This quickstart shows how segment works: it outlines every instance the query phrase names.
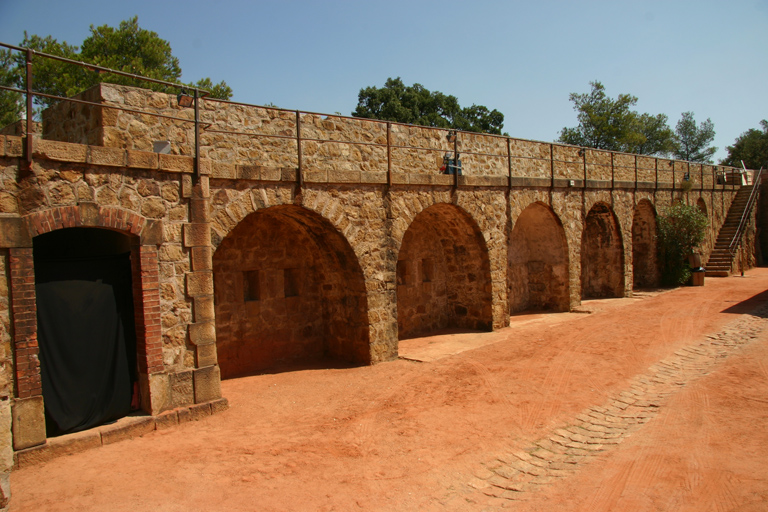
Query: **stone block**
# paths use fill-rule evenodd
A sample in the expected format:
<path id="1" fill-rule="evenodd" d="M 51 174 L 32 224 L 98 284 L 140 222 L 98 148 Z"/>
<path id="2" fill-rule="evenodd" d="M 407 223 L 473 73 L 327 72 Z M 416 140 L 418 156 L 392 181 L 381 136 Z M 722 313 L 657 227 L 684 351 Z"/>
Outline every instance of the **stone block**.
<path id="1" fill-rule="evenodd" d="M 190 342 L 195 345 L 202 345 L 216 343 L 216 330 L 214 322 L 204 322 L 202 323 L 194 323 L 189 325 L 189 334 Z"/>
<path id="2" fill-rule="evenodd" d="M 231 164 L 216 162 L 212 167 L 210 175 L 214 178 L 227 179 L 237 179 L 237 172 L 235 164 Z"/>
<path id="3" fill-rule="evenodd" d="M 199 404 L 212 401 L 221 398 L 221 388 L 220 371 L 218 365 L 206 367 L 195 370 L 194 371 L 195 402 Z"/>
<path id="4" fill-rule="evenodd" d="M 177 372 L 169 374 L 169 384 L 171 392 L 171 406 L 175 408 L 179 407 L 183 407 L 194 403 L 194 391 L 192 371 Z"/>
<path id="5" fill-rule="evenodd" d="M 191 272 L 186 274 L 186 280 L 187 294 L 191 297 L 203 296 L 208 295 L 213 295 L 213 277 L 212 272 L 206 271 L 201 271 L 197 272 Z"/>
<path id="6" fill-rule="evenodd" d="M 370 184 L 382 184 L 387 182 L 387 172 L 362 171 L 360 174 L 361 183 Z"/>
<path id="7" fill-rule="evenodd" d="M 437 185 L 449 186 L 454 184 L 454 175 L 446 175 L 440 174 L 442 175 L 434 175 L 432 180 L 432 184 Z"/>
<path id="8" fill-rule="evenodd" d="M 210 198 L 210 181 L 208 176 L 199 176 L 196 181 L 193 179 L 192 197 L 199 198 Z"/>
<path id="9" fill-rule="evenodd" d="M 12 432 L 11 428 L 12 422 L 11 405 L 10 400 L 2 400 L 0 403 L 0 509 L 4 509 L 8 504 L 10 497 L 10 475 L 14 462 L 14 455 L 12 445 Z"/>
<path id="10" fill-rule="evenodd" d="M 215 163 L 209 159 L 203 159 L 201 158 L 199 162 L 198 169 L 199 174 L 208 176 L 212 175 L 214 171 L 213 171 Z"/>
<path id="11" fill-rule="evenodd" d="M 191 258 L 192 270 L 195 271 L 212 270 L 212 247 L 193 247 L 191 251 Z"/>
<path id="12" fill-rule="evenodd" d="M 56 161 L 64 161 L 70 163 L 86 163 L 87 157 L 87 146 L 79 144 L 75 144 L 63 142 L 38 139 L 35 139 L 33 146 L 33 155 L 39 157 Z"/>
<path id="13" fill-rule="evenodd" d="M 361 183 L 361 175 L 360 171 L 328 170 L 328 183 Z"/>
<path id="14" fill-rule="evenodd" d="M 142 245 L 153 245 L 158 246 L 163 243 L 164 229 L 162 220 L 147 220 L 142 229 L 140 237 Z"/>
<path id="15" fill-rule="evenodd" d="M 93 202 L 81 202 L 78 206 L 80 218 L 83 226 L 100 226 L 102 221 L 101 216 L 100 208 L 98 204 Z"/>
<path id="16" fill-rule="evenodd" d="M 5 248 L 13 248 L 32 247 L 32 239 L 22 219 L 18 217 L 0 217 L 0 247 Z"/>
<path id="17" fill-rule="evenodd" d="M 213 295 L 206 295 L 204 296 L 195 296 L 193 303 L 193 317 L 195 322 L 215 321 L 215 308 Z"/>
<path id="18" fill-rule="evenodd" d="M 391 183 L 394 184 L 408 184 L 408 179 L 409 175 L 404 173 L 392 172 L 391 175 Z"/>
<path id="19" fill-rule="evenodd" d="M 174 427 L 179 424 L 179 420 L 177 411 L 173 410 L 172 411 L 168 411 L 155 417 L 155 426 L 156 430 L 163 430 Z"/>
<path id="20" fill-rule="evenodd" d="M 102 427 L 99 428 L 101 434 L 102 444 L 105 445 L 124 440 L 142 436 L 155 430 L 155 422 L 154 418 L 147 416 L 140 417 L 134 416 L 130 416 L 118 420 L 115 424 Z"/>
<path id="21" fill-rule="evenodd" d="M 181 155 L 159 154 L 159 170 L 170 172 L 191 173 L 194 171 L 194 158 Z"/>
<path id="22" fill-rule="evenodd" d="M 125 150 L 117 148 L 112 148 L 93 146 L 88 146 L 88 163 L 95 165 L 112 166 L 117 166 L 122 167 L 126 166 L 127 160 Z"/>
<path id="23" fill-rule="evenodd" d="M 211 232 L 210 225 L 206 223 L 192 223 L 183 225 L 183 235 L 185 247 L 207 247 L 211 246 Z"/>
<path id="24" fill-rule="evenodd" d="M 408 174 L 408 180 L 409 184 L 416 185 L 428 185 L 432 183 L 432 175 L 422 174 L 414 174 Z"/>
<path id="25" fill-rule="evenodd" d="M 298 178 L 298 169 L 280 169 L 280 180 L 284 182 L 297 182 Z"/>
<path id="26" fill-rule="evenodd" d="M 36 465 L 63 456 L 82 452 L 102 446 L 101 433 L 95 429 L 88 430 L 49 439 L 47 444 L 19 451 L 16 454 L 16 465 L 21 468 Z"/>
<path id="27" fill-rule="evenodd" d="M 5 156 L 10 157 L 19 157 L 23 156 L 24 147 L 22 139 L 20 137 L 16 137 L 6 136 L 5 152 Z"/>
<path id="28" fill-rule="evenodd" d="M 0 157 L 6 156 L 5 155 L 6 151 L 5 146 L 6 148 L 6 138 L 4 135 L 0 135 Z"/>
<path id="29" fill-rule="evenodd" d="M 215 343 L 210 343 L 208 344 L 201 344 L 196 346 L 196 367 L 199 368 L 216 365 L 217 363 L 217 348 Z"/>
<path id="30" fill-rule="evenodd" d="M 181 189 L 182 193 L 182 197 L 186 198 L 190 198 L 192 195 L 193 183 L 192 176 L 188 174 L 182 175 L 182 185 Z"/>
<path id="31" fill-rule="evenodd" d="M 259 166 L 239 165 L 241 166 L 237 166 L 237 179 L 260 180 L 260 171 L 261 167 Z"/>
<path id="32" fill-rule="evenodd" d="M 262 167 L 260 170 L 259 179 L 269 181 L 280 181 L 282 176 L 281 168 L 275 167 Z"/>
<path id="33" fill-rule="evenodd" d="M 168 375 L 163 373 L 155 373 L 157 374 L 143 375 L 139 375 L 140 384 L 139 388 L 142 392 L 141 400 L 142 404 L 142 409 L 152 415 L 156 415 L 172 407 L 171 393 Z"/>
<path id="34" fill-rule="evenodd" d="M 190 420 L 196 421 L 202 419 L 209 417 L 211 414 L 211 408 L 209 403 L 204 403 L 200 404 L 196 404 L 189 407 Z"/>
<path id="35" fill-rule="evenodd" d="M 127 165 L 129 168 L 152 169 L 159 169 L 159 155 L 156 153 L 132 150 L 126 150 L 127 158 Z"/>
<path id="36" fill-rule="evenodd" d="M 189 219 L 191 223 L 206 223 L 210 222 L 210 200 L 205 198 L 193 198 L 195 197 L 189 199 Z"/>
<path id="37" fill-rule="evenodd" d="M 328 183 L 328 175 L 327 171 L 321 170 L 303 170 L 303 179 L 305 182 L 316 183 Z"/>
<path id="38" fill-rule="evenodd" d="M 225 398 L 221 398 L 210 402 L 211 410 L 211 415 L 227 410 L 229 407 L 228 400 Z"/>
<path id="39" fill-rule="evenodd" d="M 12 421 L 13 445 L 15 450 L 19 450 L 46 443 L 46 433 L 43 396 L 28 397 L 30 398 L 15 399 L 12 404 Z"/>

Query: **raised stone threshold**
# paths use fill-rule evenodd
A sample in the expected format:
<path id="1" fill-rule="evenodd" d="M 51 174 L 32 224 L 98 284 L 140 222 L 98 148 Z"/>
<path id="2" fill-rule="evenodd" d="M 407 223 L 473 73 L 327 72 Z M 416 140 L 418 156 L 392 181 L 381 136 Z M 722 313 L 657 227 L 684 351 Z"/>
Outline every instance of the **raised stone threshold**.
<path id="1" fill-rule="evenodd" d="M 21 450 L 14 452 L 14 469 L 32 466 L 63 456 L 77 453 L 132 438 L 139 437 L 156 430 L 164 430 L 186 422 L 199 420 L 228 409 L 229 405 L 226 397 L 209 402 L 182 407 L 153 416 L 142 413 L 135 414 L 122 418 L 111 424 L 104 425 L 80 432 L 47 439 L 45 444 Z"/>

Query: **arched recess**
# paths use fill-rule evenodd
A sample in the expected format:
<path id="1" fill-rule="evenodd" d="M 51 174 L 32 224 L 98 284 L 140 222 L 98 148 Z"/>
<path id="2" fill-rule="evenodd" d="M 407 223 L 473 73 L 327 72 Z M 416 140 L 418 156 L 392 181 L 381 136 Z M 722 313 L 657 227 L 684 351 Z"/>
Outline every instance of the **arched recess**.
<path id="1" fill-rule="evenodd" d="M 491 285 L 489 257 L 485 242 L 479 229 L 467 214 L 455 206 L 447 204 L 437 204 L 425 209 L 417 215 L 404 235 L 397 262 L 397 292 L 398 334 L 400 339 L 418 336 L 444 328 L 457 328 L 483 330 L 492 330 Z"/>
<path id="2" fill-rule="evenodd" d="M 597 203 L 591 209 L 586 218 L 582 237 L 581 256 L 582 299 L 595 298 L 622 297 L 624 288 L 623 253 L 623 246 L 618 222 L 611 208 L 606 203 Z"/>
<path id="3" fill-rule="evenodd" d="M 700 196 L 697 200 L 697 208 L 706 216 L 708 216 L 708 212 L 707 207 L 705 200 L 701 197 Z"/>
<path id="4" fill-rule="evenodd" d="M 38 235 L 33 238 L 33 252 L 41 383 L 45 410 L 46 432 L 48 437 L 84 430 L 125 416 L 139 407 L 137 345 L 137 327 L 143 330 L 134 313 L 135 298 L 139 300 L 138 307 L 142 307 L 140 297 L 134 298 L 134 288 L 140 288 L 140 275 L 134 275 L 138 269 L 139 238 L 119 231 L 94 227 L 70 227 Z"/>
<path id="5" fill-rule="evenodd" d="M 633 267 L 633 289 L 654 287 L 658 286 L 660 281 L 660 271 L 658 263 L 656 232 L 656 214 L 653 206 L 648 200 L 642 199 L 637 205 L 633 216 L 632 233 Z"/>
<path id="6" fill-rule="evenodd" d="M 533 203 L 522 212 L 516 222 L 509 239 L 507 283 L 510 314 L 526 310 L 540 310 L 567 311 L 570 304 L 568 254 L 567 243 L 563 227 L 558 218 L 550 208 L 541 203 Z"/>
<path id="7" fill-rule="evenodd" d="M 349 243 L 328 221 L 317 214 L 299 206 L 287 205 L 262 209 L 245 217 L 222 241 L 213 256 L 213 267 L 218 361 L 224 378 L 250 373 L 285 363 L 306 362 L 327 357 L 366 365 L 370 360 L 367 299 L 362 271 Z"/>

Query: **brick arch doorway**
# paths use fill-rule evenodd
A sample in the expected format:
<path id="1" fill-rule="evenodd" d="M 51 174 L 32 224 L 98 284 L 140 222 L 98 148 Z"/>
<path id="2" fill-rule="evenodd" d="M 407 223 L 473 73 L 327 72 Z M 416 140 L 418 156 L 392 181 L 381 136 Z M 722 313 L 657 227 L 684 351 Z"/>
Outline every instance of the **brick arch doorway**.
<path id="1" fill-rule="evenodd" d="M 638 202 L 633 216 L 632 233 L 633 275 L 633 289 L 658 287 L 660 283 L 660 270 L 658 262 L 656 211 L 650 201 L 644 199 Z"/>
<path id="2" fill-rule="evenodd" d="M 582 235 L 581 256 L 581 273 L 582 299 L 622 297 L 624 289 L 624 269 L 623 264 L 624 258 L 623 245 L 618 222 L 610 206 L 604 203 L 597 203 L 590 210 L 586 218 Z"/>
<path id="3" fill-rule="evenodd" d="M 397 289 L 398 333 L 400 339 L 419 336 L 447 328 L 479 330 L 492 330 L 490 262 L 486 244 L 478 227 L 466 213 L 455 206 L 447 204 L 436 204 L 422 211 L 415 218 L 404 235 L 397 261 Z"/>
<path id="4" fill-rule="evenodd" d="M 370 357 L 367 298 L 363 274 L 354 251 L 342 234 L 325 218 L 300 206 L 286 205 L 267 208 L 248 215 L 222 241 L 213 256 L 213 269 L 218 359 L 223 379 L 286 365 L 316 364 L 318 360 L 327 358 L 355 364 L 369 364 Z"/>
<path id="5" fill-rule="evenodd" d="M 51 231 L 33 238 L 33 249 L 40 369 L 47 437 L 84 430 L 125 416 L 138 407 L 138 380 L 136 326 L 134 311 L 132 254 L 138 246 L 138 237 L 107 229 L 90 227 L 75 227 Z"/>
<path id="6" fill-rule="evenodd" d="M 568 311 L 570 306 L 568 254 L 567 243 L 563 227 L 558 218 L 549 207 L 538 202 L 527 207 L 518 218 L 510 235 L 507 263 L 508 267 L 507 275 L 509 308 L 511 314 L 527 310 Z"/>

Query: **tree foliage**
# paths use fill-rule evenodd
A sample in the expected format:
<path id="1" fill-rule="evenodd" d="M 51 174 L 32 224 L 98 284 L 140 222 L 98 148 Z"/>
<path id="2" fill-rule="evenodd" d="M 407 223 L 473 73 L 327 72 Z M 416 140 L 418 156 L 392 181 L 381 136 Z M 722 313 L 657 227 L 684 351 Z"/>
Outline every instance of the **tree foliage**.
<path id="1" fill-rule="evenodd" d="M 714 139 L 715 135 L 714 125 L 709 118 L 697 126 L 695 121 L 693 112 L 684 112 L 680 120 L 676 126 L 674 137 L 675 146 L 674 155 L 676 158 L 692 162 L 709 163 L 713 163 L 712 156 L 716 153 L 717 148 L 710 145 Z"/>
<path id="2" fill-rule="evenodd" d="M 707 222 L 707 216 L 696 207 L 680 203 L 675 203 L 663 211 L 657 218 L 657 230 L 659 257 L 662 267 L 662 280 L 666 285 L 677 286 L 687 282 L 691 275 L 687 259 L 704 240 L 706 232 Z"/>
<path id="3" fill-rule="evenodd" d="M 388 78 L 383 88 L 367 87 L 360 90 L 358 98 L 358 105 L 352 113 L 354 117 L 374 119 L 403 123 L 496 134 L 501 134 L 504 118 L 503 114 L 496 110 L 490 110 L 484 106 L 474 104 L 470 107 L 461 108 L 456 97 L 438 92 L 432 92 L 417 83 L 407 87 L 399 77 L 395 79 Z"/>
<path id="4" fill-rule="evenodd" d="M 627 94 L 621 94 L 615 99 L 608 97 L 602 82 L 592 81 L 590 93 L 571 93 L 569 97 L 577 113 L 578 126 L 570 128 L 563 128 L 558 141 L 563 143 L 600 149 L 643 154 L 665 154 L 674 149 L 672 132 L 667 123 L 667 116 L 663 114 L 653 115 L 645 113 L 640 115 L 633 107 L 637 104 L 637 97 Z"/>
<path id="5" fill-rule="evenodd" d="M 739 136 L 732 146 L 727 146 L 728 156 L 720 162 L 724 165 L 730 165 L 736 167 L 741 167 L 742 160 L 745 166 L 750 169 L 768 169 L 768 120 L 760 121 L 761 129 L 750 129 Z"/>
<path id="6" fill-rule="evenodd" d="M 21 118 L 23 107 L 23 95 L 12 91 L 0 90 L 0 127 L 6 126 Z M 15 74 L 11 71 L 12 65 L 12 52 L 0 49 L 0 86 L 11 87 L 16 87 L 16 83 Z"/>
<path id="7" fill-rule="evenodd" d="M 137 16 L 120 23 L 117 28 L 104 25 L 98 27 L 90 26 L 91 35 L 84 40 L 80 48 L 64 42 L 59 42 L 51 36 L 26 35 L 20 46 L 36 51 L 159 80 L 181 83 L 182 71 L 177 58 L 173 56 L 169 42 L 159 37 L 156 32 L 143 29 L 139 26 Z M 33 58 L 33 76 L 32 87 L 34 91 L 62 97 L 71 97 L 99 83 L 104 82 L 140 87 L 166 92 L 177 92 L 173 88 L 111 73 L 102 73 L 80 66 L 38 56 Z M 18 88 L 25 88 L 25 54 L 17 52 L 10 58 L 4 58 L 0 54 L 0 81 L 5 79 Z M 211 92 L 210 97 L 229 100 L 233 92 L 224 80 L 214 85 L 210 78 L 205 78 L 187 86 L 203 88 Z M 18 119 L 20 114 L 7 106 L 5 99 L 9 93 L 5 91 L 0 97 L 0 120 Z M 35 103 L 44 109 L 57 100 L 36 96 Z"/>

